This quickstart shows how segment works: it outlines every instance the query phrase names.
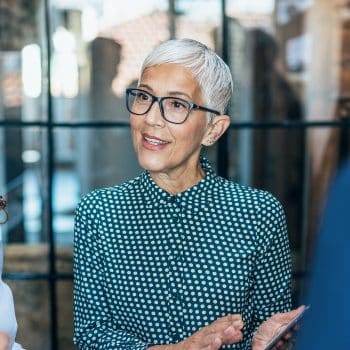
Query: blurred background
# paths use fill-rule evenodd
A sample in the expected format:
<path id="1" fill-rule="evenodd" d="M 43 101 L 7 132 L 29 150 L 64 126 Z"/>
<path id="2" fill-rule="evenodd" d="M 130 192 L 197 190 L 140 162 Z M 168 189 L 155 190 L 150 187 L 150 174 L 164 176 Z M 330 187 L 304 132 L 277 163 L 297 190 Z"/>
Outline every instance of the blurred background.
<path id="1" fill-rule="evenodd" d="M 13 288 L 19 327 L 18 340 L 26 349 L 47 350 L 74 350 L 72 339 L 72 250 L 74 211 L 80 197 L 94 188 L 116 185 L 141 173 L 131 144 L 128 116 L 124 103 L 124 89 L 136 84 L 142 61 L 151 49 L 166 39 L 188 37 L 201 41 L 215 50 L 230 66 L 235 84 L 230 109 L 232 123 L 229 130 L 216 146 L 204 151 L 220 175 L 244 184 L 268 190 L 281 201 L 286 211 L 293 257 L 293 303 L 298 304 L 307 284 L 309 267 L 328 186 L 333 174 L 350 152 L 350 1 L 340 0 L 141 0 L 126 1 L 104 0 L 0 0 L 0 193 L 8 201 L 9 221 L 3 226 L 5 246 L 5 263 L 4 280 Z"/>

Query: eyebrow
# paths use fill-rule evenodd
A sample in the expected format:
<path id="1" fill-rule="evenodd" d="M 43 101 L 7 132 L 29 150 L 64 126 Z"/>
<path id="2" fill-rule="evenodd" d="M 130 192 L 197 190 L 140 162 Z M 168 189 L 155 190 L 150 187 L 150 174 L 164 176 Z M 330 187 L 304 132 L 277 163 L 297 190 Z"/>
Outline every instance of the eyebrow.
<path id="1" fill-rule="evenodd" d="M 167 94 L 167 96 L 176 96 L 185 97 L 189 99 L 190 100 L 192 100 L 192 97 L 189 95 L 183 92 L 179 91 L 169 91 Z M 141 84 L 137 87 L 139 88 L 143 88 L 148 90 L 153 93 L 154 93 L 154 91 L 149 85 L 145 84 Z"/>

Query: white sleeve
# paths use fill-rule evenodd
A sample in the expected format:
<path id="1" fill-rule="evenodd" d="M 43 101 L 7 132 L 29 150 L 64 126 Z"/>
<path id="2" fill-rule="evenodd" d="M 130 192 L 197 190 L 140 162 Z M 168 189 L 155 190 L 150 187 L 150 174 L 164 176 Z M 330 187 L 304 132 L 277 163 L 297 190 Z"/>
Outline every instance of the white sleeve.
<path id="1" fill-rule="evenodd" d="M 11 342 L 13 342 L 15 338 L 17 330 L 17 324 L 15 314 L 14 304 L 11 290 L 7 285 L 0 280 L 0 315 L 7 315 L 0 318 L 0 331 L 2 331 L 9 335 Z"/>
<path id="2" fill-rule="evenodd" d="M 17 323 L 15 315 L 15 311 L 13 298 L 11 290 L 8 285 L 3 282 L 1 278 L 2 276 L 3 248 L 2 241 L 2 237 L 1 226 L 0 229 L 0 288 L 0 330 L 6 333 L 10 338 L 10 346 L 14 343 L 17 331 Z"/>

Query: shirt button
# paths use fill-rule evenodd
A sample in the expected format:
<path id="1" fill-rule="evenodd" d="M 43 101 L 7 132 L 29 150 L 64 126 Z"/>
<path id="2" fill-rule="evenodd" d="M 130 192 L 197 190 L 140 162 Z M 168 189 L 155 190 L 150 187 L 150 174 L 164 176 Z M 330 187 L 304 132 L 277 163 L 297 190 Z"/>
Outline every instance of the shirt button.
<path id="1" fill-rule="evenodd" d="M 179 342 L 181 339 L 180 334 L 178 332 L 174 332 L 173 331 L 172 336 L 174 342 Z"/>
<path id="2" fill-rule="evenodd" d="M 182 262 L 182 258 L 179 254 L 179 252 L 174 258 L 177 263 L 181 263 Z"/>
<path id="3" fill-rule="evenodd" d="M 173 339 L 174 342 L 178 342 L 178 341 L 182 340 L 180 336 L 181 331 L 182 332 L 181 328 L 177 329 L 177 327 L 172 326 L 171 329 L 171 331 Z"/>
<path id="4" fill-rule="evenodd" d="M 178 290 L 174 290 L 173 293 L 174 298 L 178 300 L 181 299 L 181 294 Z"/>

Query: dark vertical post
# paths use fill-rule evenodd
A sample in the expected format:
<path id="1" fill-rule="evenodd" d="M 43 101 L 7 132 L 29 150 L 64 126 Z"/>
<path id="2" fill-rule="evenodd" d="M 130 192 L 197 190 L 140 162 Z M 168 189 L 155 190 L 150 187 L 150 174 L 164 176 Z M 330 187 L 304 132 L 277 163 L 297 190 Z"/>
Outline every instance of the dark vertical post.
<path id="1" fill-rule="evenodd" d="M 169 9 L 168 10 L 169 28 L 169 33 L 170 39 L 175 39 L 176 35 L 176 21 L 175 4 L 175 0 L 169 0 L 168 5 Z"/>
<path id="2" fill-rule="evenodd" d="M 219 139 L 217 149 L 217 156 L 218 162 L 217 160 L 218 167 L 217 171 L 220 176 L 227 178 L 228 176 L 229 159 L 228 140 L 228 131 Z M 226 0 L 221 0 L 221 24 L 222 28 L 221 33 L 222 36 L 221 41 L 221 55 L 223 60 L 228 64 L 228 30 L 227 26 L 226 5 Z"/>
<path id="3" fill-rule="evenodd" d="M 350 134 L 349 130 L 345 127 L 340 127 L 339 136 L 339 145 L 338 166 L 340 166 L 349 158 L 350 150 Z M 350 121 L 350 115 L 349 113 L 350 111 L 348 107 L 346 111 L 347 115 L 341 117 L 341 122 L 343 122 Z"/>
<path id="4" fill-rule="evenodd" d="M 51 87 L 51 56 L 52 52 L 51 43 L 51 30 L 50 11 L 49 0 L 45 0 L 44 4 L 45 6 L 45 26 L 47 58 L 47 111 L 48 115 L 47 142 L 47 151 L 48 157 L 47 164 L 48 168 L 47 197 L 47 204 L 48 214 L 47 218 L 48 222 L 47 226 L 49 231 L 49 287 L 50 309 L 51 328 L 50 329 L 51 335 L 51 350 L 58 350 L 57 323 L 57 306 L 56 283 L 55 245 L 55 241 L 53 227 L 53 187 L 54 165 L 54 151 L 53 118 Z"/>

